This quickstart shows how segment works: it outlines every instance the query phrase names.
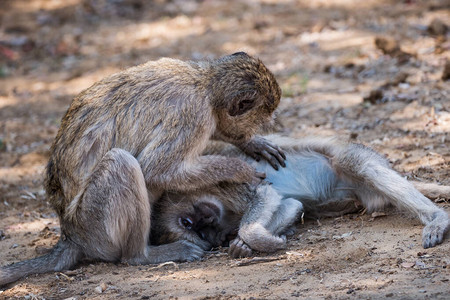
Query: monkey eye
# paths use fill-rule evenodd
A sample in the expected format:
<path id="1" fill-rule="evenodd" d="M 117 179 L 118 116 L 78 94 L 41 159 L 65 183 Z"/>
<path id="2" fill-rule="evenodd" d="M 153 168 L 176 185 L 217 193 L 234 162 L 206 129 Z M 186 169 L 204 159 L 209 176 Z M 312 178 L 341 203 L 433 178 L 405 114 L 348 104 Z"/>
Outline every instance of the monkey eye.
<path id="1" fill-rule="evenodd" d="M 234 102 L 231 107 L 229 111 L 229 115 L 232 116 L 238 116 L 243 114 L 252 109 L 256 104 L 256 102 L 251 98 L 245 98 L 243 99 L 234 99 Z"/>
<path id="2" fill-rule="evenodd" d="M 244 110 L 247 109 L 247 108 L 252 106 L 254 101 L 249 99 L 246 99 L 242 100 L 239 104 L 239 108 L 240 110 Z"/>
<path id="3" fill-rule="evenodd" d="M 187 229 L 191 230 L 194 224 L 192 220 L 188 217 L 186 218 L 180 218 L 179 221 L 181 225 Z"/>

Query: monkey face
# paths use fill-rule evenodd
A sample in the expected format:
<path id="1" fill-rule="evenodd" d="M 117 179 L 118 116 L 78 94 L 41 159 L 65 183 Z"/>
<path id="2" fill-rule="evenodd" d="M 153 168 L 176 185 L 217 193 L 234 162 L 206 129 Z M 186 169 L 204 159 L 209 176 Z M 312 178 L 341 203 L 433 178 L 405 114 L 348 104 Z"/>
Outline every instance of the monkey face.
<path id="1" fill-rule="evenodd" d="M 217 122 L 216 135 L 221 137 L 225 141 L 234 143 L 248 141 L 255 133 L 263 125 L 271 121 L 273 113 L 279 104 L 281 95 L 281 90 L 274 76 L 259 59 L 256 59 L 243 52 L 239 52 L 225 57 L 219 60 L 215 66 L 217 77 L 213 80 L 216 84 L 212 85 L 214 102 L 216 104 Z"/>
<path id="2" fill-rule="evenodd" d="M 272 112 L 268 112 L 264 107 L 255 107 L 239 115 L 230 115 L 229 110 L 218 110 L 218 119 L 215 136 L 227 142 L 235 144 L 247 141 L 261 128 L 272 121 Z M 251 104 L 246 103 L 252 101 L 247 98 L 241 100 L 234 100 L 237 102 L 244 102 L 244 104 L 238 103 L 237 106 L 241 105 L 244 107 Z M 257 100 L 253 101 L 257 103 Z"/>
<path id="3" fill-rule="evenodd" d="M 191 213 L 180 213 L 178 217 L 178 223 L 180 227 L 191 234 L 195 234 L 202 240 L 207 242 L 212 247 L 227 246 L 228 242 L 236 236 L 237 232 L 237 228 L 233 230 L 225 220 L 223 205 L 212 196 L 200 198 L 198 202 L 193 203 L 191 209 L 187 209 Z"/>
<path id="4" fill-rule="evenodd" d="M 190 241 L 208 251 L 212 247 L 220 246 L 227 242 L 229 237 L 229 230 L 223 230 L 224 209 L 222 204 L 212 196 L 201 196 L 170 194 L 166 194 L 157 205 L 153 218 L 152 231 L 152 242 L 159 244 L 170 243 L 179 240 L 186 240 Z"/>
<path id="5" fill-rule="evenodd" d="M 178 225 L 187 230 L 198 232 L 205 227 L 212 227 L 217 226 L 220 220 L 221 216 L 221 209 L 214 203 L 210 201 L 199 201 L 201 202 L 193 203 L 191 208 L 183 212 L 179 212 L 178 219 Z"/>

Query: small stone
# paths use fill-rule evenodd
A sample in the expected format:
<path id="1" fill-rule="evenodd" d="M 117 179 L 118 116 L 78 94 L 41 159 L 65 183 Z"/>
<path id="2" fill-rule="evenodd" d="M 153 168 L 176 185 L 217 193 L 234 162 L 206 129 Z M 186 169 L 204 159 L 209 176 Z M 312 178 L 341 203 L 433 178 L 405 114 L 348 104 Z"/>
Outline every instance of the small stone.
<path id="1" fill-rule="evenodd" d="M 432 35 L 445 35 L 448 29 L 447 25 L 442 21 L 438 19 L 434 19 L 430 24 L 428 27 L 428 32 Z"/>
<path id="2" fill-rule="evenodd" d="M 358 137 L 358 133 L 356 132 L 352 132 L 350 135 L 350 139 L 354 140 L 355 139 Z"/>
<path id="3" fill-rule="evenodd" d="M 364 102 L 369 102 L 367 103 L 375 104 L 379 102 L 380 102 L 383 97 L 383 91 L 380 89 L 375 89 L 370 92 L 370 94 L 366 97 L 363 98 Z"/>
<path id="4" fill-rule="evenodd" d="M 105 283 L 101 283 L 100 286 L 103 292 L 104 291 L 107 289 L 107 285 Z"/>
<path id="5" fill-rule="evenodd" d="M 424 262 L 420 260 L 418 260 L 415 262 L 415 266 L 419 268 L 423 268 L 422 269 L 426 268 L 426 266 Z"/>
<path id="6" fill-rule="evenodd" d="M 410 268 L 414 267 L 416 263 L 414 262 L 403 262 L 401 265 L 401 267 L 406 268 Z"/>
<path id="7" fill-rule="evenodd" d="M 107 286 L 105 283 L 101 283 L 100 285 L 95 288 L 95 292 L 100 294 L 104 292 L 106 290 Z"/>
<path id="8" fill-rule="evenodd" d="M 410 59 L 412 55 L 401 50 L 400 46 L 396 40 L 390 37 L 376 37 L 375 42 L 376 47 L 382 51 L 384 55 L 389 55 L 389 56 L 397 58 L 399 64 L 402 64 L 406 62 Z"/>
<path id="9" fill-rule="evenodd" d="M 383 37 L 376 37 L 375 39 L 375 43 L 376 47 L 382 51 L 384 55 L 391 55 L 393 56 L 400 51 L 400 48 L 397 42 L 393 38 Z"/>

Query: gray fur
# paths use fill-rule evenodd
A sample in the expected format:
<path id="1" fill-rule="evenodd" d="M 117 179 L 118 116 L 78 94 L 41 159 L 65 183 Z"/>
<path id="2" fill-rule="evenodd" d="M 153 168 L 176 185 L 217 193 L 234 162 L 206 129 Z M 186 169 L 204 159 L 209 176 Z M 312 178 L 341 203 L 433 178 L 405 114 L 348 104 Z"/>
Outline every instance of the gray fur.
<path id="1" fill-rule="evenodd" d="M 209 226 L 207 230 L 212 232 L 229 231 L 238 228 L 239 233 L 235 240 L 231 241 L 229 253 L 234 257 L 250 255 L 251 249 L 268 252 L 281 248 L 283 243 L 275 238 L 287 230 L 299 216 L 300 211 L 304 208 L 305 215 L 310 217 L 331 216 L 355 211 L 361 208 L 361 204 L 370 211 L 379 210 L 391 205 L 410 212 L 414 216 L 420 219 L 424 226 L 422 243 L 424 248 L 432 247 L 442 242 L 444 233 L 448 230 L 450 222 L 448 214 L 419 192 L 413 185 L 390 168 L 386 160 L 374 151 L 362 145 L 341 142 L 332 138 L 314 138 L 294 139 L 268 135 L 266 139 L 279 146 L 287 154 L 286 168 L 274 172 L 265 161 L 256 162 L 234 147 L 220 143 L 211 143 L 206 150 L 207 154 L 217 154 L 240 158 L 255 166 L 257 170 L 266 173 L 266 180 L 272 185 L 247 187 L 228 185 L 189 195 L 189 200 L 183 203 L 182 211 L 187 211 L 201 196 L 204 202 L 206 197 L 221 202 L 225 211 L 233 211 L 237 216 L 225 218 L 221 224 Z M 430 193 L 434 195 L 439 191 L 439 195 L 450 198 L 450 187 L 438 187 L 434 184 L 419 184 L 420 190 L 426 194 Z M 160 235 L 172 237 L 165 242 L 181 239 L 188 235 L 195 235 L 195 232 L 179 229 L 183 234 L 173 234 L 173 228 L 162 226 Z M 173 219 L 180 215 L 178 210 L 172 209 L 169 213 L 160 215 L 161 220 Z M 186 195 L 171 195 L 172 204 L 177 202 L 177 197 L 186 197 Z M 222 241 L 217 239 L 216 245 Z M 164 199 L 160 205 L 164 206 Z"/>

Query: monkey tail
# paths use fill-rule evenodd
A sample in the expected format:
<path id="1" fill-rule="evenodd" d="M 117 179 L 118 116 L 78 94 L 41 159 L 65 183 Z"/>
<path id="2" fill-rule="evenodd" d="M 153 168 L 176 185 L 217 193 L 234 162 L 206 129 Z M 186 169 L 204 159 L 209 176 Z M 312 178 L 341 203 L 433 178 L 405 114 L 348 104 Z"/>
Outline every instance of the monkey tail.
<path id="1" fill-rule="evenodd" d="M 43 273 L 68 269 L 73 268 L 80 259 L 82 255 L 81 249 L 70 241 L 60 239 L 50 252 L 42 256 L 12 264 L 6 266 L 0 267 L 0 287 L 9 283 L 11 283 L 23 277 L 33 274 Z"/>

